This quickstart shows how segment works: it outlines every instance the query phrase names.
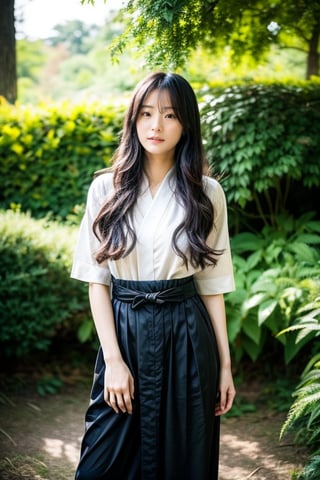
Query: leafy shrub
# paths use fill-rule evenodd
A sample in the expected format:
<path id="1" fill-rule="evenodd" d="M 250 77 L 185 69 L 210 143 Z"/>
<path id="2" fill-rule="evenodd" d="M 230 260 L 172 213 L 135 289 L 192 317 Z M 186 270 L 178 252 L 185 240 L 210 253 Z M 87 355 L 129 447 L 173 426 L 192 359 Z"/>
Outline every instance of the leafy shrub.
<path id="1" fill-rule="evenodd" d="M 122 107 L 99 105 L 73 105 L 67 103 L 60 105 L 53 105 L 36 108 L 28 107 L 14 107 L 3 104 L 0 108 L 0 156 L 3 160 L 0 164 L 0 208 L 5 209 L 19 205 L 23 211 L 30 211 L 33 217 L 43 217 L 49 213 L 55 217 L 64 219 L 73 212 L 75 206 L 84 203 L 87 189 L 92 179 L 93 172 L 108 165 L 118 142 L 122 121 Z"/>
<path id="2" fill-rule="evenodd" d="M 8 212 L 0 212 L 0 278 L 1 282 L 0 301 L 1 314 L 0 321 L 0 334 L 1 354 L 7 357 L 21 357 L 38 350 L 47 351 L 54 337 L 60 335 L 62 339 L 67 334 L 76 337 L 77 330 L 81 321 L 89 316 L 87 294 L 87 288 L 81 283 L 70 279 L 70 272 L 73 248 L 75 243 L 77 228 L 68 226 L 63 226 L 45 219 L 39 220 L 33 219 L 27 214 Z"/>
<path id="3" fill-rule="evenodd" d="M 274 225 L 278 214 L 287 211 L 300 216 L 305 211 L 318 208 L 316 201 L 310 194 L 310 189 L 320 187 L 320 138 L 319 134 L 320 114 L 320 83 L 315 81 L 291 85 L 283 83 L 273 84 L 232 85 L 226 88 L 213 88 L 206 91 L 201 111 L 203 118 L 203 129 L 209 163 L 213 166 L 216 173 L 223 175 L 223 183 L 229 202 L 232 207 L 230 218 L 240 229 L 246 223 L 252 225 L 254 219 L 258 220 L 260 225 Z"/>
<path id="4" fill-rule="evenodd" d="M 308 340 L 307 336 L 296 342 L 296 335 L 284 335 L 277 337 L 278 332 L 293 324 L 296 319 L 307 313 L 308 304 L 320 295 L 320 223 L 313 220 L 311 214 L 307 214 L 298 219 L 290 217 L 282 217 L 277 219 L 278 228 L 265 226 L 260 233 L 242 232 L 231 239 L 237 290 L 229 294 L 226 302 L 229 336 L 235 356 L 238 360 L 246 353 L 252 360 L 256 360 L 264 350 L 266 343 L 270 337 L 277 338 L 283 345 L 285 359 L 287 363 L 291 361 L 302 347 Z"/>
<path id="5" fill-rule="evenodd" d="M 278 336 L 286 334 L 295 336 L 295 343 L 299 345 L 307 342 L 310 347 L 310 353 L 315 352 L 304 369 L 301 375 L 301 380 L 293 395 L 295 399 L 290 409 L 286 420 L 281 431 L 281 437 L 289 428 L 297 427 L 297 437 L 298 441 L 305 443 L 315 449 L 315 447 L 320 455 L 320 347 L 317 339 L 320 337 L 320 288 L 319 295 L 312 301 L 297 311 L 299 315 L 295 320 L 292 325 L 280 332 Z"/>
<path id="6" fill-rule="evenodd" d="M 295 439 L 297 443 L 307 445 L 311 451 L 312 455 L 304 469 L 296 478 L 296 480 L 317 480 L 319 475 L 320 461 L 320 351 L 317 339 L 320 335 L 320 296 L 303 309 L 303 315 L 297 319 L 294 325 L 284 330 L 280 335 L 284 333 L 300 332 L 296 339 L 296 343 L 304 342 L 307 337 L 310 348 L 315 347 L 316 352 L 306 366 L 301 375 L 301 380 L 293 393 L 294 401 L 290 408 L 285 422 L 282 427 L 280 435 L 282 437 L 289 429 L 297 431 Z"/>
<path id="7" fill-rule="evenodd" d="M 295 425 L 298 431 L 297 438 L 303 443 L 317 448 L 320 454 L 320 353 L 312 358 L 304 370 L 301 376 L 301 381 L 293 394 L 295 400 L 290 409 L 286 420 L 281 431 L 281 435 Z"/>
<path id="8" fill-rule="evenodd" d="M 243 231 L 246 224 L 250 226 L 257 220 L 265 224 L 274 224 L 277 214 L 287 209 L 295 214 L 319 208 L 309 193 L 311 188 L 318 188 L 320 184 L 320 144 L 318 132 L 320 117 L 320 82 L 310 81 L 291 85 L 283 83 L 269 84 L 238 84 L 225 87 L 214 86 L 198 94 L 204 99 L 201 111 L 206 153 L 217 174 L 222 172 L 224 186 L 229 201 L 231 223 Z M 54 216 L 64 219 L 73 212 L 74 206 L 84 203 L 86 192 L 94 171 L 108 165 L 118 142 L 123 120 L 123 106 L 93 104 L 76 106 L 66 103 L 61 105 L 50 105 L 37 108 L 2 105 L 0 109 L 0 157 L 4 159 L 0 166 L 0 208 L 6 209 L 16 204 L 36 217 L 46 216 L 50 211 Z"/>
<path id="9" fill-rule="evenodd" d="M 319 480 L 320 462 L 320 455 L 314 455 L 310 460 L 301 473 L 296 476 L 296 474 L 293 478 L 293 480 Z"/>

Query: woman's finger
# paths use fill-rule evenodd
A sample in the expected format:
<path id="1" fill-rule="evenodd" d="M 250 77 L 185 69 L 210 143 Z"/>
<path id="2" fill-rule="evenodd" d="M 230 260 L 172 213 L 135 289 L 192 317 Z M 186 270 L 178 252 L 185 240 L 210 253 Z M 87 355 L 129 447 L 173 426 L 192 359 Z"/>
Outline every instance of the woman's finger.
<path id="1" fill-rule="evenodd" d="M 127 412 L 127 408 L 126 403 L 124 400 L 124 396 L 121 394 L 117 394 L 116 398 L 116 402 L 118 407 L 121 411 L 121 412 L 125 413 Z"/>
<path id="2" fill-rule="evenodd" d="M 108 402 L 107 402 L 116 413 L 119 413 L 119 410 L 116 397 L 114 393 L 110 392 L 109 395 Z"/>
<path id="3" fill-rule="evenodd" d="M 128 414 L 132 414 L 133 409 L 132 405 L 132 401 L 131 397 L 129 393 L 128 393 L 124 395 L 123 396 L 125 408 L 125 410 Z"/>
<path id="4" fill-rule="evenodd" d="M 231 409 L 235 395 L 236 393 L 234 389 L 229 388 L 229 389 L 221 391 L 220 394 L 220 400 L 217 404 L 215 410 L 215 415 L 222 415 L 226 413 Z"/>

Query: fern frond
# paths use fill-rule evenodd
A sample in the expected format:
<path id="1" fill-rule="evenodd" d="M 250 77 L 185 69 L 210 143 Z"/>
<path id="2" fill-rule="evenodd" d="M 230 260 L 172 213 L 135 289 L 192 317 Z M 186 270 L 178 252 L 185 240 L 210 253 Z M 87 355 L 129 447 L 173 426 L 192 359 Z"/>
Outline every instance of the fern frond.
<path id="1" fill-rule="evenodd" d="M 307 385 L 309 383 L 318 383 L 320 390 L 320 369 L 314 369 L 304 375 L 303 378 L 298 387 Z"/>
<path id="2" fill-rule="evenodd" d="M 313 444 L 320 444 L 320 426 L 313 430 L 312 431 L 309 438 L 308 439 L 307 443 L 312 445 Z"/>
<path id="3" fill-rule="evenodd" d="M 280 436 L 280 439 L 286 431 L 295 424 L 296 421 L 306 415 L 311 413 L 313 409 L 315 404 L 319 406 L 320 398 L 320 385 L 308 385 L 308 386 L 298 390 L 292 395 L 298 397 L 291 406 L 286 419 L 281 429 Z"/>
<path id="4" fill-rule="evenodd" d="M 298 321 L 302 323 L 306 322 L 307 325 L 309 323 L 307 322 L 316 323 L 314 324 L 318 323 L 319 325 L 320 317 L 320 308 L 314 308 L 311 310 L 306 314 L 302 316 L 297 318 L 295 321 Z"/>
<path id="5" fill-rule="evenodd" d="M 320 308 L 320 296 L 318 297 L 317 297 L 311 302 L 303 305 L 299 310 L 300 313 L 311 311 L 316 309 Z M 314 275 L 314 274 L 315 273 L 311 274 Z M 320 284 L 320 279 L 319 282 Z"/>
<path id="6" fill-rule="evenodd" d="M 311 458 L 309 462 L 304 468 L 300 475 L 299 474 L 298 480 L 319 480 L 320 462 L 320 455 L 316 455 Z"/>
<path id="7" fill-rule="evenodd" d="M 320 406 L 317 406 L 311 413 L 311 414 L 307 425 L 309 429 L 312 425 L 313 423 L 313 429 L 318 421 L 320 421 Z M 320 429 L 320 424 L 319 427 Z"/>
<path id="8" fill-rule="evenodd" d="M 303 372 L 302 373 L 301 377 L 303 380 L 303 378 L 307 373 L 312 368 L 316 367 L 316 369 L 320 369 L 320 352 L 319 352 L 310 359 Z"/>
<path id="9" fill-rule="evenodd" d="M 320 401 L 320 385 L 317 385 L 309 384 L 304 386 L 303 386 L 297 391 L 293 393 L 293 396 L 297 398 L 295 402 L 299 402 L 302 404 L 307 404 L 312 403 L 318 401 Z"/>
<path id="10" fill-rule="evenodd" d="M 278 336 L 279 336 L 285 333 L 296 331 L 300 330 L 303 331 L 305 330 L 304 334 L 306 335 L 311 332 L 316 332 L 315 336 L 319 336 L 317 335 L 320 334 L 320 319 L 317 319 L 310 315 L 311 316 L 307 315 L 305 316 L 296 318 L 294 324 L 280 331 L 277 335 Z M 320 313 L 320 308 L 319 311 Z"/>
<path id="11" fill-rule="evenodd" d="M 313 279 L 314 278 L 320 277 L 320 267 L 319 269 L 312 266 L 306 265 L 307 266 L 303 266 L 300 270 L 299 268 L 298 272 L 297 272 L 300 279 L 309 278 Z"/>

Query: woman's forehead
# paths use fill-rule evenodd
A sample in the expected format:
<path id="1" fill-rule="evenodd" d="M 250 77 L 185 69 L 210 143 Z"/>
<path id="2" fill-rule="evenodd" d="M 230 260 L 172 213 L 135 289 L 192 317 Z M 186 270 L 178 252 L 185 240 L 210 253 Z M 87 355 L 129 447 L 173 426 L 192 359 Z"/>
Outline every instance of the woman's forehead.
<path id="1" fill-rule="evenodd" d="M 143 106 L 157 107 L 160 111 L 161 110 L 165 108 L 172 107 L 172 101 L 168 90 L 166 89 L 155 89 L 152 91 L 147 95 L 146 96 L 143 101 Z"/>

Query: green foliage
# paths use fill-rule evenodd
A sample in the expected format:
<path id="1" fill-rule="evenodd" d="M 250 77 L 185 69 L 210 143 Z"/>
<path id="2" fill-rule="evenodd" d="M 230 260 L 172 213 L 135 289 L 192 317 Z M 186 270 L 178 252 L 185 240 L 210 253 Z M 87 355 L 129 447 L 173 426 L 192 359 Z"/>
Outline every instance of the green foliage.
<path id="1" fill-rule="evenodd" d="M 320 187 L 320 140 L 318 126 L 320 122 L 320 82 L 302 82 L 295 85 L 276 83 L 268 85 L 256 84 L 214 88 L 206 93 L 201 111 L 203 118 L 203 131 L 206 142 L 206 150 L 209 162 L 216 174 L 222 174 L 222 180 L 232 211 L 232 221 L 239 223 L 247 213 L 246 223 L 258 218 L 266 225 L 275 223 L 277 215 L 288 210 L 295 214 L 308 210 L 309 195 L 302 203 L 303 195 L 297 201 L 297 188 L 308 190 Z"/>
<path id="2" fill-rule="evenodd" d="M 226 304 L 229 336 L 235 356 L 239 360 L 243 354 L 249 355 L 252 360 L 256 360 L 262 353 L 270 336 L 277 338 L 283 345 L 286 363 L 290 362 L 307 342 L 309 338 L 300 336 L 296 342 L 296 336 L 288 335 L 276 336 L 278 332 L 290 326 L 305 313 L 310 323 L 310 312 L 307 305 L 320 295 L 320 224 L 312 219 L 309 213 L 296 220 L 291 217 L 282 217 L 277 219 L 278 229 L 267 226 L 258 234 L 242 232 L 231 239 L 237 290 L 228 295 Z"/>
<path id="3" fill-rule="evenodd" d="M 23 211 L 30 211 L 34 217 L 45 216 L 49 211 L 55 217 L 65 218 L 73 212 L 75 206 L 84 202 L 88 186 L 92 178 L 93 172 L 110 164 L 110 160 L 118 143 L 123 117 L 123 107 L 110 107 L 106 105 L 72 105 L 68 103 L 60 105 L 44 106 L 38 109 L 19 107 L 12 108 L 3 104 L 0 108 L 0 157 L 4 159 L 0 166 L 0 207 L 6 209 L 19 204 Z"/>
<path id="4" fill-rule="evenodd" d="M 245 400 L 238 396 L 236 396 L 231 410 L 223 417 L 225 418 L 238 417 L 242 417 L 243 415 L 244 414 L 249 413 L 256 412 L 256 405 L 253 403 Z"/>
<path id="5" fill-rule="evenodd" d="M 120 22 L 110 19 L 102 26 L 93 28 L 82 22 L 67 21 L 63 26 L 59 25 L 55 26 L 55 34 L 47 40 L 41 40 L 34 42 L 24 39 L 17 41 L 18 66 L 18 99 L 20 104 L 70 100 L 87 102 L 97 99 L 105 104 L 114 101 L 114 95 L 123 95 L 128 91 L 132 91 L 136 84 L 144 74 L 141 66 L 141 62 L 137 61 L 135 52 L 131 49 L 125 52 L 121 59 L 121 64 L 111 61 L 107 48 L 114 37 L 120 35 L 124 28 Z"/>
<path id="6" fill-rule="evenodd" d="M 29 78 L 33 80 L 36 78 L 45 61 L 45 49 L 44 45 L 42 41 L 31 42 L 24 39 L 17 41 L 17 47 L 16 51 L 17 55 L 17 74 L 19 78 Z"/>
<path id="7" fill-rule="evenodd" d="M 320 462 L 320 455 L 317 455 L 313 456 L 300 474 L 294 476 L 292 480 L 319 480 Z"/>
<path id="8" fill-rule="evenodd" d="M 121 56 L 121 62 L 112 62 L 107 50 L 113 40 L 121 35 L 124 29 L 121 19 L 109 19 L 89 37 L 90 30 L 86 24 L 79 23 L 79 30 L 84 31 L 81 41 L 87 50 L 84 54 L 79 51 L 77 36 L 67 34 L 76 31 L 72 21 L 65 23 L 62 36 L 59 27 L 48 41 L 40 40 L 36 42 L 25 39 L 17 40 L 18 72 L 18 95 L 19 103 L 35 103 L 51 100 L 57 101 L 75 99 L 78 103 L 82 98 L 86 101 L 93 98 L 109 102 L 109 98 L 132 90 L 138 81 L 149 71 L 148 67 L 143 68 L 144 57 L 142 59 L 140 50 L 133 46 L 125 50 Z M 180 72 L 197 88 L 212 79 L 228 82 L 243 78 L 259 81 L 263 78 L 281 79 L 290 77 L 303 79 L 305 72 L 305 53 L 301 51 L 284 50 L 275 45 L 271 47 L 270 52 L 256 65 L 249 55 L 244 54 L 236 66 L 233 61 L 232 50 L 223 44 L 212 59 L 212 50 L 199 46 L 191 55 L 190 60 Z M 68 41 L 64 42 L 66 35 Z"/>
<path id="9" fill-rule="evenodd" d="M 302 472 L 296 478 L 296 480 L 317 480 L 320 466 L 320 355 L 320 351 L 318 339 L 320 335 L 320 295 L 315 297 L 311 302 L 301 307 L 298 311 L 298 316 L 293 324 L 279 333 L 279 336 L 285 334 L 289 336 L 294 335 L 296 345 L 308 343 L 310 350 L 315 352 L 305 367 L 302 373 L 300 382 L 297 386 L 293 394 L 294 400 L 290 408 L 285 422 L 282 427 L 280 434 L 281 438 L 288 431 L 293 428 L 296 432 L 296 442 L 303 444 L 308 445 L 314 455 L 312 456 Z"/>
<path id="10" fill-rule="evenodd" d="M 282 84 L 260 85 L 232 85 L 226 88 L 216 86 L 202 97 L 203 130 L 208 158 L 218 174 L 223 173 L 223 184 L 227 194 L 230 211 L 231 226 L 237 231 L 239 225 L 253 224 L 256 218 L 266 224 L 274 224 L 277 213 L 289 210 L 295 215 L 314 207 L 312 197 L 308 192 L 320 185 L 320 146 L 317 126 L 320 119 L 319 103 L 320 85 L 315 82 L 302 83 L 294 86 Z M 72 212 L 75 205 L 83 203 L 87 187 L 94 171 L 108 165 L 118 141 L 123 118 L 123 108 L 92 105 L 72 106 L 68 103 L 60 106 L 37 109 L 1 106 L 0 111 L 0 156 L 6 160 L 0 165 L 0 206 L 7 209 L 14 204 L 31 211 L 33 216 L 44 216 L 49 210 L 55 216 L 64 218 Z"/>
<path id="11" fill-rule="evenodd" d="M 59 392 L 63 385 L 63 383 L 60 379 L 55 377 L 50 376 L 48 377 L 44 377 L 37 382 L 36 387 L 38 393 L 42 396 L 49 394 L 53 395 Z"/>
<path id="12" fill-rule="evenodd" d="M 272 375 L 272 380 L 264 385 L 262 393 L 260 399 L 263 403 L 267 405 L 269 409 L 275 410 L 279 412 L 287 412 L 291 405 L 292 401 L 292 393 L 296 385 L 293 379 L 295 375 L 286 371 L 286 376 L 283 375 L 283 372 L 279 373 L 278 368 L 274 369 L 273 366 L 269 369 Z M 277 374 L 279 376 L 277 379 Z"/>
<path id="13" fill-rule="evenodd" d="M 314 298 L 310 303 L 304 305 L 298 309 L 298 316 L 295 320 L 292 325 L 281 331 L 278 336 L 286 334 L 289 336 L 294 335 L 296 345 L 306 344 L 306 340 L 312 347 L 313 342 L 316 349 L 316 353 L 307 364 L 301 376 L 301 382 L 297 387 L 293 397 L 297 398 L 291 407 L 286 421 L 282 429 L 281 434 L 297 423 L 298 420 L 303 419 L 302 425 L 308 429 L 308 443 L 312 444 L 315 443 L 320 447 L 320 351 L 317 339 L 320 335 L 320 295 Z M 303 431 L 300 421 L 299 432 Z M 320 287 L 317 293 L 320 294 Z"/>
<path id="14" fill-rule="evenodd" d="M 71 54 L 87 54 L 95 41 L 98 30 L 98 25 L 89 25 L 79 20 L 72 20 L 62 24 L 56 25 L 54 29 L 55 31 L 55 35 L 50 37 L 47 41 L 49 44 L 54 45 L 65 44 Z"/>
<path id="15" fill-rule="evenodd" d="M 320 8 L 318 0 L 302 0 L 298 2 L 291 0 L 276 0 L 272 2 L 262 2 L 258 0 L 252 0 L 245 2 L 238 0 L 169 0 L 164 2 L 160 0 L 130 0 L 123 10 L 123 15 L 127 24 L 127 29 L 115 42 L 112 54 L 117 55 L 123 52 L 133 38 L 138 44 L 150 65 L 174 68 L 184 65 L 189 57 L 191 52 L 200 44 L 209 48 L 212 52 L 216 52 L 223 45 L 228 45 L 233 51 L 234 60 L 241 58 L 247 52 L 253 59 L 258 59 L 276 42 L 283 46 L 304 50 L 309 53 L 316 54 L 319 47 L 316 42 L 312 43 L 312 39 L 317 39 L 319 34 L 320 26 L 318 21 Z M 93 4 L 95 0 L 82 0 L 83 4 L 86 1 Z"/>
<path id="16" fill-rule="evenodd" d="M 297 317 L 291 326 L 288 327 L 278 333 L 278 337 L 284 334 L 291 334 L 286 337 L 291 337 L 293 332 L 294 342 L 297 346 L 294 352 L 295 356 L 301 347 L 306 341 L 310 342 L 310 340 L 316 337 L 320 336 L 320 296 L 316 298 L 309 303 L 302 305 L 297 311 Z M 320 291 L 318 288 L 318 292 L 313 292 L 313 294 L 320 293 Z"/>
<path id="17" fill-rule="evenodd" d="M 311 359 L 311 360 L 303 372 L 301 377 L 301 381 L 297 387 L 293 395 L 295 400 L 290 409 L 287 419 L 282 428 L 281 435 L 282 435 L 299 420 L 303 420 L 298 426 L 299 434 L 303 437 L 303 441 L 315 445 L 320 448 L 320 352 Z M 306 429 L 308 433 L 306 434 Z"/>
<path id="18" fill-rule="evenodd" d="M 197 46 L 199 41 L 203 36 L 199 27 L 199 21 L 201 22 L 206 14 L 207 6 L 207 2 L 197 1 L 189 2 L 185 0 L 174 0 L 165 2 L 146 0 L 130 0 L 127 5 L 124 16 L 128 26 L 124 33 L 120 37 L 116 39 L 111 47 L 112 56 L 116 56 L 123 52 L 132 39 L 136 41 L 147 63 L 155 67 L 159 66 L 173 68 L 183 65 L 191 50 Z"/>
<path id="19" fill-rule="evenodd" d="M 253 62 L 249 55 L 243 55 L 242 59 L 235 65 L 232 59 L 232 52 L 230 48 L 226 47 L 222 47 L 215 55 L 214 62 L 212 59 L 212 51 L 203 47 L 199 47 L 191 54 L 190 59 L 184 68 L 178 71 L 186 78 L 187 78 L 196 89 L 200 89 L 209 83 L 214 82 L 214 86 L 218 83 L 227 87 L 231 82 L 236 83 L 247 82 L 264 83 L 268 81 L 288 81 L 289 79 L 296 81 L 303 80 L 305 76 L 305 53 L 296 51 L 293 55 L 291 50 L 282 50 L 277 45 L 273 45 L 263 59 L 257 64 Z"/>
<path id="20" fill-rule="evenodd" d="M 87 290 L 84 284 L 75 281 L 70 278 L 72 255 L 77 233 L 77 227 L 63 226 L 45 219 L 39 220 L 32 219 L 29 215 L 8 211 L 0 213 L 0 278 L 1 282 L 0 301 L 1 314 L 0 321 L 0 348 L 2 356 L 11 357 L 21 357 L 37 351 L 46 351 L 50 346 L 53 338 L 67 336 L 76 338 L 76 334 L 81 321 L 86 320 L 90 315 L 88 307 Z"/>

